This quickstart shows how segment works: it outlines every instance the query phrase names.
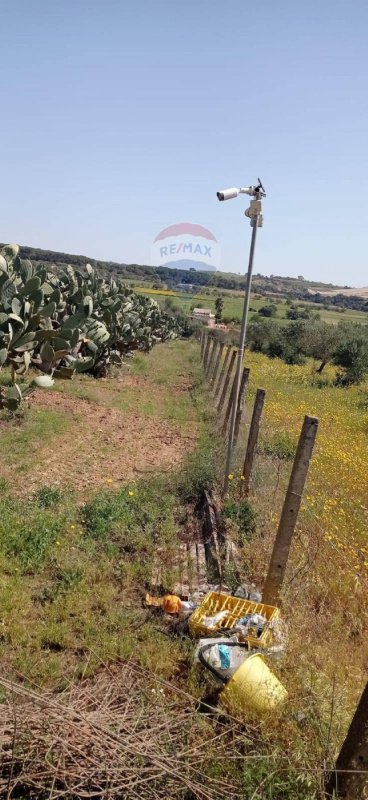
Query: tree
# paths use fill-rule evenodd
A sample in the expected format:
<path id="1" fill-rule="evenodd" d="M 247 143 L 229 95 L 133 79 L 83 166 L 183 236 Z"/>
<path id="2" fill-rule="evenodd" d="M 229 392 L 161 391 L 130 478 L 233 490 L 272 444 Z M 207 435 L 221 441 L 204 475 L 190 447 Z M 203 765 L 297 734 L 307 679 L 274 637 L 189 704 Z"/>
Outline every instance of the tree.
<path id="1" fill-rule="evenodd" d="M 260 320 L 256 318 L 251 321 L 248 327 L 247 343 L 251 349 L 257 352 L 262 352 L 268 354 L 270 345 L 277 337 L 279 333 L 279 328 L 276 323 L 268 319 Z"/>
<path id="2" fill-rule="evenodd" d="M 215 319 L 216 323 L 220 323 L 222 319 L 222 315 L 224 304 L 222 297 L 217 297 L 215 301 Z"/>
<path id="3" fill-rule="evenodd" d="M 340 336 L 340 329 L 336 326 L 319 320 L 310 325 L 306 326 L 304 330 L 303 343 L 303 348 L 306 353 L 313 358 L 321 362 L 316 371 L 321 374 L 328 361 L 332 359 L 339 342 Z"/>
<path id="4" fill-rule="evenodd" d="M 354 383 L 360 383 L 364 378 L 368 372 L 368 326 L 363 326 L 358 324 L 348 325 L 341 323 L 340 328 L 341 338 L 335 352 L 334 357 L 335 363 L 343 368 L 344 372 L 337 377 L 337 383 L 341 385 L 348 385 Z"/>
<path id="5" fill-rule="evenodd" d="M 260 315 L 269 318 L 273 317 L 276 315 L 277 309 L 275 304 L 269 304 L 271 305 L 266 305 L 261 307 L 258 312 Z"/>

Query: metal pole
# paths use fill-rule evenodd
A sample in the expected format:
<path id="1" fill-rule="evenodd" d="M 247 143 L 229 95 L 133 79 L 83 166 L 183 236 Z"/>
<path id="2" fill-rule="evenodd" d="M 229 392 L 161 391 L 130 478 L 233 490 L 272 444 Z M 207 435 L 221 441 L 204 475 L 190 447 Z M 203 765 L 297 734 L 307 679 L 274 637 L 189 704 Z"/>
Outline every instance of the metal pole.
<path id="1" fill-rule="evenodd" d="M 234 437 L 236 417 L 240 387 L 247 325 L 247 321 L 250 301 L 251 284 L 253 268 L 254 255 L 257 231 L 258 223 L 258 216 L 253 217 L 253 226 L 250 249 L 248 267 L 247 280 L 245 290 L 242 320 L 239 344 L 236 378 L 232 409 L 226 463 L 223 490 L 223 495 L 227 494 L 229 478 L 228 477 L 230 471 Z"/>

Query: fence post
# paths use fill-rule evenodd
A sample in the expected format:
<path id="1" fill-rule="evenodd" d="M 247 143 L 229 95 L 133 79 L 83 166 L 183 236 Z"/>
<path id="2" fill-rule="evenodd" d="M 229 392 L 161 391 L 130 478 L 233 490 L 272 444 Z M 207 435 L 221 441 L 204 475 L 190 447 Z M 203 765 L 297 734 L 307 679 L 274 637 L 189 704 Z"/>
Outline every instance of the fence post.
<path id="1" fill-rule="evenodd" d="M 222 426 L 221 432 L 223 435 L 226 431 L 230 416 L 233 405 L 235 391 L 236 389 L 236 376 L 234 376 L 234 381 L 229 395 L 228 402 Z M 239 390 L 238 401 L 237 414 L 239 410 L 239 403 L 241 398 L 241 394 L 244 393 L 245 386 L 248 379 L 249 374 L 249 370 L 243 367 L 243 371 L 241 377 L 241 381 Z"/>
<path id="2" fill-rule="evenodd" d="M 207 357 L 207 361 L 205 369 L 205 373 L 206 377 L 207 378 L 210 365 L 213 353 L 214 345 L 215 345 L 215 341 L 212 337 L 208 337 L 210 338 L 210 344 Z"/>
<path id="3" fill-rule="evenodd" d="M 264 389 L 259 388 L 256 393 L 249 433 L 243 469 L 243 476 L 244 480 L 243 485 L 243 492 L 245 496 L 248 496 L 250 487 L 250 481 L 252 472 L 253 462 L 257 444 L 260 424 L 264 403 L 266 393 Z"/>
<path id="4" fill-rule="evenodd" d="M 214 337 L 213 344 L 211 354 L 208 365 L 207 376 L 207 377 L 210 383 L 211 380 L 211 376 L 216 355 L 218 346 L 218 340 Z"/>
<path id="5" fill-rule="evenodd" d="M 208 358 L 210 345 L 211 343 L 211 338 L 208 333 L 207 336 L 206 345 L 204 351 L 204 356 L 203 361 L 204 371 L 206 371 Z"/>
<path id="6" fill-rule="evenodd" d="M 243 371 L 240 388 L 236 416 L 234 433 L 233 448 L 235 449 L 238 439 L 242 416 L 247 385 L 249 380 L 249 368 L 244 368 Z"/>
<path id="7" fill-rule="evenodd" d="M 263 593 L 263 603 L 277 606 L 285 574 L 292 538 L 296 523 L 308 470 L 318 428 L 319 421 L 316 417 L 305 416 L 297 448 L 292 470 L 273 549 Z"/>
<path id="8" fill-rule="evenodd" d="M 205 332 L 204 328 L 202 328 L 200 341 L 201 345 L 200 350 L 200 354 L 201 360 L 203 357 L 205 341 Z"/>
<path id="9" fill-rule="evenodd" d="M 367 787 L 368 775 L 368 682 L 363 691 L 335 765 L 335 769 L 332 773 L 325 788 L 326 797 L 337 797 L 343 800 L 359 800 L 364 797 L 364 791 Z"/>
<path id="10" fill-rule="evenodd" d="M 236 357 L 236 350 L 233 350 L 231 354 L 230 360 L 227 372 L 225 378 L 222 390 L 217 407 L 217 412 L 221 412 L 225 399 L 231 375 Z"/>
<path id="11" fill-rule="evenodd" d="M 218 352 L 211 378 L 212 385 L 214 385 L 216 380 L 217 375 L 224 347 L 224 343 L 219 343 Z"/>
<path id="12" fill-rule="evenodd" d="M 221 369 L 219 376 L 218 382 L 214 385 L 213 390 L 214 395 L 218 394 L 220 390 L 225 372 L 231 352 L 231 346 L 228 346 L 226 351 L 224 360 Z"/>

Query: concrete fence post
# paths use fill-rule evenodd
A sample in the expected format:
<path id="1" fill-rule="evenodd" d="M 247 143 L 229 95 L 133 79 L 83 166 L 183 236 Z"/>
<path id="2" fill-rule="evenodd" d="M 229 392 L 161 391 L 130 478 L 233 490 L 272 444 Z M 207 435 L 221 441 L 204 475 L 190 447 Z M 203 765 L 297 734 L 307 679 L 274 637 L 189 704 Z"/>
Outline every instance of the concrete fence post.
<path id="1" fill-rule="evenodd" d="M 361 800 L 365 795 L 368 783 L 368 682 L 363 691 L 334 768 L 325 788 L 326 797 L 330 798 L 335 797 L 344 800 Z"/>
<path id="2" fill-rule="evenodd" d="M 260 423 L 262 415 L 265 398 L 266 393 L 264 389 L 258 388 L 256 394 L 249 432 L 243 468 L 243 492 L 245 496 L 248 496 L 250 487 L 250 483 L 253 465 L 258 439 Z"/>
<path id="3" fill-rule="evenodd" d="M 208 363 L 209 351 L 211 342 L 211 338 L 208 333 L 206 339 L 206 345 L 205 345 L 203 361 L 204 370 L 206 373 L 207 363 Z"/>
<path id="4" fill-rule="evenodd" d="M 236 357 L 236 350 L 233 350 L 230 359 L 226 375 L 224 381 L 218 404 L 217 409 L 218 412 L 221 412 L 225 399 L 235 361 Z"/>
<path id="5" fill-rule="evenodd" d="M 218 380 L 213 387 L 213 392 L 216 396 L 220 391 L 225 373 L 231 353 L 231 346 L 228 346 L 226 350 L 225 356 L 220 370 Z"/>
<path id="6" fill-rule="evenodd" d="M 206 337 L 204 328 L 203 327 L 201 331 L 200 346 L 200 356 L 202 360 L 203 358 L 203 357 L 205 342 Z"/>
<path id="7" fill-rule="evenodd" d="M 303 492 L 318 428 L 319 421 L 316 417 L 305 416 L 299 440 L 278 529 L 275 540 L 263 593 L 263 602 L 272 605 L 278 604 L 283 583 L 292 539 L 300 507 Z"/>
<path id="8" fill-rule="evenodd" d="M 224 343 L 219 343 L 219 345 L 215 363 L 214 366 L 211 377 L 211 381 L 213 387 L 215 384 L 218 372 L 219 366 L 220 365 L 224 347 Z"/>
<path id="9" fill-rule="evenodd" d="M 209 358 L 207 371 L 206 375 L 208 380 L 210 381 L 211 376 L 213 368 L 215 361 L 218 345 L 218 340 L 214 337 L 210 356 Z"/>
<path id="10" fill-rule="evenodd" d="M 239 434 L 243 411 L 245 398 L 247 387 L 249 380 L 249 375 L 250 371 L 249 368 L 244 368 L 242 376 L 239 394 L 237 411 L 236 415 L 234 433 L 233 448 L 235 448 L 237 444 Z"/>

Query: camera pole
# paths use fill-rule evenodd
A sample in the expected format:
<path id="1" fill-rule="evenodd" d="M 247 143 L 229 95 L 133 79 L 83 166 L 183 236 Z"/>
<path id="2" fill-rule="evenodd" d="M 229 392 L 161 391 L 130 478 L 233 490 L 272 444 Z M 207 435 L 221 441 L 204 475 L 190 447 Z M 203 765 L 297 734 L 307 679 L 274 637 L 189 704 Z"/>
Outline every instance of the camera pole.
<path id="1" fill-rule="evenodd" d="M 258 178 L 258 185 L 250 188 L 247 193 L 251 194 L 255 198 L 250 203 L 250 207 L 244 212 L 246 216 L 250 218 L 250 222 L 252 229 L 252 233 L 249 256 L 247 277 L 244 298 L 243 310 L 238 352 L 235 386 L 233 397 L 228 444 L 223 489 L 223 497 L 227 493 L 232 459 L 236 418 L 239 396 L 245 344 L 248 319 L 252 278 L 257 229 L 263 225 L 261 198 L 266 196 L 261 182 Z"/>

